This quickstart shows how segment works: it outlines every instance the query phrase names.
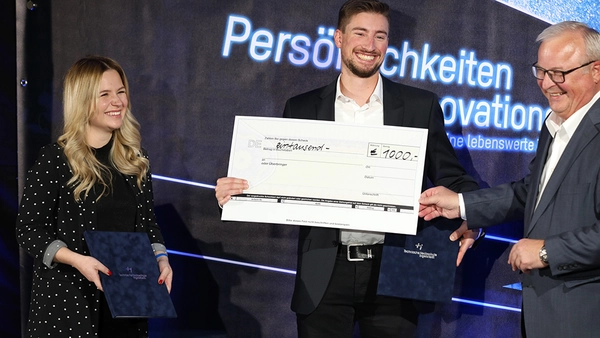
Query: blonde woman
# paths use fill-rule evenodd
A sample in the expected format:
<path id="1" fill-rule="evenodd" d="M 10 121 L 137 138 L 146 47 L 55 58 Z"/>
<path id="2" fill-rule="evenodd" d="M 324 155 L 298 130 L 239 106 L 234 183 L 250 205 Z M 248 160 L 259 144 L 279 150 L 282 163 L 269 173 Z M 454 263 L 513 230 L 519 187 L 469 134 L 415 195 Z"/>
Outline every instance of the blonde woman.
<path id="1" fill-rule="evenodd" d="M 17 220 L 17 238 L 19 243 L 34 259 L 32 295 L 27 333 L 28 337 L 147 337 L 147 319 L 113 319 L 104 298 L 99 273 L 111 275 L 107 267 L 89 255 L 83 236 L 84 230 L 147 232 L 156 255 L 160 273 L 158 284 L 165 284 L 171 290 L 172 274 L 162 236 L 155 220 L 151 177 L 148 157 L 140 144 L 139 125 L 131 112 L 128 82 L 122 67 L 112 59 L 100 56 L 88 56 L 76 62 L 69 70 L 64 81 L 64 130 L 57 142 L 43 147 L 36 162 L 28 172 Z"/>

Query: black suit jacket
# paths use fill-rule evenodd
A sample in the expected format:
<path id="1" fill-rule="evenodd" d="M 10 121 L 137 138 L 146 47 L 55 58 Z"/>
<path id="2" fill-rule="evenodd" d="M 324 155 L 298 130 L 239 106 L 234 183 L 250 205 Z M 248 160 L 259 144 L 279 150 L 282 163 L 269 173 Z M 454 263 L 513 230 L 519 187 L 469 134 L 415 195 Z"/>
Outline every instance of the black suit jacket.
<path id="1" fill-rule="evenodd" d="M 388 125 L 423 128 L 428 128 L 427 155 L 422 186 L 424 190 L 428 179 L 435 185 L 443 185 L 455 191 L 467 191 L 477 189 L 478 185 L 465 171 L 459 162 L 446 134 L 442 112 L 437 95 L 428 91 L 396 83 L 382 77 L 383 92 L 384 124 Z M 299 234 L 297 273 L 291 309 L 300 314 L 309 314 L 314 310 L 321 300 L 331 277 L 338 247 L 339 229 L 301 226 Z M 333 121 L 335 116 L 335 106 L 336 80 L 327 86 L 293 97 L 286 102 L 284 117 L 302 119 L 327 120 Z M 386 242 L 391 241 L 397 234 L 386 234 Z M 381 259 L 397 259 L 385 256 Z M 380 275 L 387 272 L 381 270 Z"/>
<path id="2" fill-rule="evenodd" d="M 84 255 L 90 255 L 84 239 L 83 231 L 97 229 L 97 214 L 96 193 L 93 189 L 87 198 L 79 204 L 74 201 L 72 188 L 65 188 L 73 175 L 69 166 L 62 147 L 55 143 L 42 147 L 35 163 L 27 173 L 16 226 L 17 240 L 21 248 L 25 249 L 34 259 L 32 290 L 32 305 L 28 324 L 29 332 L 42 332 L 48 336 L 59 337 L 67 335 L 80 336 L 94 336 L 100 326 L 98 313 L 100 305 L 97 301 L 101 292 L 76 269 L 68 264 L 56 263 L 50 268 L 42 263 L 46 249 L 56 240 L 62 240 L 71 250 Z M 165 244 L 155 217 L 151 174 L 149 171 L 140 191 L 134 176 L 125 175 L 125 179 L 135 195 L 137 208 L 135 232 L 147 232 L 151 243 Z M 71 318 L 67 320 L 57 320 L 57 318 Z"/>

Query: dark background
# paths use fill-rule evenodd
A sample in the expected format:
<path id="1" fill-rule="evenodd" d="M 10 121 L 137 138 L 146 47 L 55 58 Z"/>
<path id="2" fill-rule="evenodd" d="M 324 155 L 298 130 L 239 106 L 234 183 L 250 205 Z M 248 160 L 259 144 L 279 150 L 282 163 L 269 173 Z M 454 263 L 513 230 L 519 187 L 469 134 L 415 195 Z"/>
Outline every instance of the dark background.
<path id="1" fill-rule="evenodd" d="M 221 56 L 228 17 L 233 14 L 245 17 L 252 23 L 252 30 L 267 29 L 277 38 L 279 33 L 305 34 L 313 43 L 319 38 L 317 27 L 335 28 L 340 1 L 201 0 L 101 1 L 64 0 L 14 1 L 0 3 L 0 100 L 1 118 L 0 197 L 1 201 L 0 254 L 0 337 L 19 337 L 28 309 L 30 259 L 18 250 L 13 232 L 21 186 L 17 183 L 34 160 L 41 145 L 55 141 L 61 130 L 62 115 L 61 100 L 63 75 L 76 60 L 88 54 L 101 54 L 114 58 L 125 68 L 130 84 L 133 112 L 142 125 L 143 146 L 149 151 L 154 178 L 156 213 L 171 253 L 170 258 L 175 274 L 172 296 L 179 315 L 177 319 L 151 320 L 151 337 L 295 337 L 295 315 L 289 310 L 296 260 L 297 226 L 222 222 L 211 185 L 226 174 L 234 115 L 281 116 L 286 98 L 331 82 L 339 72 L 333 67 L 321 69 L 310 63 L 297 68 L 284 58 L 278 63 L 272 57 L 258 63 L 249 56 L 248 43 L 232 45 L 230 57 Z M 434 91 L 440 95 L 491 101 L 495 94 L 511 95 L 511 103 L 547 106 L 528 69 L 536 57 L 535 36 L 549 24 L 495 1 L 465 0 L 408 0 L 391 3 L 390 46 L 401 50 L 404 42 L 420 54 L 425 43 L 430 45 L 431 53 L 456 57 L 461 49 L 476 51 L 478 60 L 511 64 L 514 76 L 513 89 L 487 89 L 394 75 L 390 79 Z M 506 264 L 510 241 L 521 238 L 522 224 L 505 224 L 489 229 L 490 236 L 476 249 L 469 252 L 462 266 L 458 268 L 453 302 L 440 305 L 434 314 L 421 318 L 420 337 L 515 337 L 519 335 L 520 303 L 519 276 Z M 461 149 L 457 149 L 461 162 L 483 187 L 522 178 L 534 153 Z M 452 134 L 536 138 L 538 130 L 518 132 L 454 124 L 446 126 Z M 179 184 L 161 177 L 184 180 Z"/>

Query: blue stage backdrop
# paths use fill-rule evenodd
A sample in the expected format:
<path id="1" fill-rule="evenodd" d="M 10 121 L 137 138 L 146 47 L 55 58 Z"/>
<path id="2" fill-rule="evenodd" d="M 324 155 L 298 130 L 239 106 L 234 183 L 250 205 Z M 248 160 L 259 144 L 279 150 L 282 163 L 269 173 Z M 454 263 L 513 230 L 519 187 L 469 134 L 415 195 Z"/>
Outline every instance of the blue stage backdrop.
<path id="1" fill-rule="evenodd" d="M 70 64 L 89 53 L 111 56 L 123 65 L 129 78 L 134 113 L 142 125 L 143 145 L 149 151 L 154 177 L 156 211 L 168 245 L 175 274 L 172 296 L 179 315 L 177 319 L 151 320 L 151 337 L 295 337 L 295 316 L 289 308 L 295 274 L 297 230 L 296 226 L 229 222 L 221 222 L 213 188 L 217 178 L 226 176 L 234 115 L 281 116 L 286 98 L 331 82 L 339 72 L 340 58 L 332 40 L 341 1 L 204 0 L 130 1 L 39 0 L 28 10 L 18 8 L 19 40 L 25 48 L 18 48 L 18 73 L 40 82 L 23 90 L 19 98 L 20 178 L 31 164 L 40 145 L 60 135 L 62 79 Z M 598 29 L 598 16 L 591 15 L 596 0 L 558 1 L 551 5 L 532 0 L 408 0 L 392 2 L 389 50 L 381 71 L 389 79 L 438 92 L 444 111 L 448 135 L 466 169 L 485 187 L 522 178 L 537 146 L 537 137 L 548 109 L 529 68 L 536 59 L 535 37 L 552 22 L 570 19 L 585 21 Z M 520 276 L 506 264 L 511 243 L 521 238 L 522 223 L 495 226 L 477 249 L 470 251 L 457 272 L 452 303 L 438 306 L 435 313 L 421 318 L 419 337 L 518 337 L 520 314 Z M 18 0 L 17 7 L 25 7 L 25 1 Z"/>

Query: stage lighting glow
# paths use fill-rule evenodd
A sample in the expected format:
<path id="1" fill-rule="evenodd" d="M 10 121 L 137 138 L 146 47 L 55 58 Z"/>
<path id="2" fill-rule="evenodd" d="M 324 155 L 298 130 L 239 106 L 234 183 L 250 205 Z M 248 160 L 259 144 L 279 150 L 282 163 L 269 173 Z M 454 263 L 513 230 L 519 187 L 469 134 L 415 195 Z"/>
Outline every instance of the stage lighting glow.
<path id="1" fill-rule="evenodd" d="M 257 264 L 232 260 L 209 256 L 202 255 L 183 252 L 175 250 L 168 250 L 169 255 L 177 255 L 222 263 L 248 267 L 293 275 L 295 275 L 297 271 L 292 270 L 273 267 Z M 476 306 L 486 307 L 517 312 L 521 312 L 521 309 L 502 305 L 470 300 L 453 297 L 452 300 L 454 302 L 464 303 Z"/>
<path id="2" fill-rule="evenodd" d="M 207 260 L 222 263 L 235 265 L 253 268 L 270 271 L 293 275 L 297 274 L 295 270 L 291 270 L 263 265 L 209 256 L 184 252 L 175 250 L 168 250 L 168 254 Z M 464 303 L 476 306 L 486 307 L 517 312 L 521 312 L 521 309 L 502 305 L 464 299 L 453 297 L 451 301 L 455 302 Z M 154 179 L 195 186 L 203 188 L 214 189 L 216 186 L 208 184 L 174 178 L 153 174 L 152 177 Z M 487 234 L 485 239 L 511 243 L 516 244 L 517 240 Z"/>

